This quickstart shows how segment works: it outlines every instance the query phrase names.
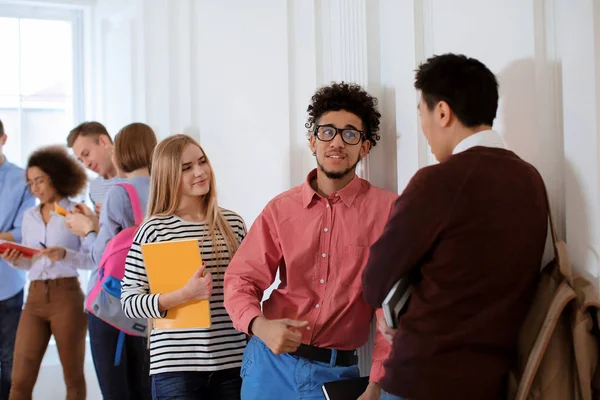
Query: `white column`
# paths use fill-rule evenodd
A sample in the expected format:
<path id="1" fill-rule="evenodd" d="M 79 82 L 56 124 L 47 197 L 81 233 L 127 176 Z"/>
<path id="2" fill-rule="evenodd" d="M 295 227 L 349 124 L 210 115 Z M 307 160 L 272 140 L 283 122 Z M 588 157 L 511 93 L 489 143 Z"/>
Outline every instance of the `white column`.
<path id="1" fill-rule="evenodd" d="M 367 7 L 377 7 L 377 2 L 369 2 L 369 6 L 366 0 L 322 0 L 316 10 L 317 60 L 317 79 L 320 85 L 326 85 L 334 81 L 344 81 L 359 84 L 373 95 L 378 96 L 372 89 L 378 89 L 379 82 L 370 82 L 368 77 L 373 76 L 377 77 L 379 73 L 369 74 L 371 66 L 369 62 L 368 35 L 369 36 Z M 373 323 L 368 343 L 359 349 L 359 366 L 362 375 L 368 375 L 371 367 L 371 358 L 375 328 Z M 359 165 L 357 171 L 358 175 L 365 179 L 370 179 L 369 155 Z M 372 68 L 379 69 L 379 59 Z M 376 42 L 373 46 L 379 46 Z"/>
<path id="2" fill-rule="evenodd" d="M 317 11 L 317 40 L 319 45 L 317 51 L 317 77 L 320 85 L 326 85 L 334 81 L 344 81 L 359 84 L 369 91 L 369 83 L 367 41 L 367 7 L 366 0 L 322 0 Z M 367 156 L 359 165 L 357 171 L 358 175 L 369 180 L 369 157 Z"/>

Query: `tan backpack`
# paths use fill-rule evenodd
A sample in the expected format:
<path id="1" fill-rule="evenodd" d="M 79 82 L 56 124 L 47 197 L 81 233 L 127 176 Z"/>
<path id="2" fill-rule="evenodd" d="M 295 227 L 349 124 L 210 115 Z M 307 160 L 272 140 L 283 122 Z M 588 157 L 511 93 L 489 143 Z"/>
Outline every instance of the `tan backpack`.
<path id="1" fill-rule="evenodd" d="M 509 375 L 508 384 L 508 400 L 600 400 L 600 368 L 598 364 L 600 348 L 600 302 L 596 290 L 590 282 L 572 271 L 568 256 L 566 242 L 558 241 L 551 215 L 549 215 L 550 227 L 554 247 L 555 257 L 544 269 L 531 307 L 519 335 L 517 363 Z"/>

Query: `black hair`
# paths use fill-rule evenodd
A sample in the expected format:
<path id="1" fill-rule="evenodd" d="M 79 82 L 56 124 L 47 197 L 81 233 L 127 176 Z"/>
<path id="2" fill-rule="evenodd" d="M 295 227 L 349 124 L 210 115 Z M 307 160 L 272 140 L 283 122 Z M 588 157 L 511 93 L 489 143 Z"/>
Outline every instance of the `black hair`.
<path id="1" fill-rule="evenodd" d="M 430 58 L 420 65 L 416 72 L 415 83 L 414 87 L 422 92 L 422 98 L 431 111 L 439 101 L 445 101 L 462 124 L 470 128 L 485 125 L 492 126 L 497 112 L 499 95 L 498 90 L 498 84 L 495 76 L 481 61 L 461 55 L 449 53 L 438 55 Z"/>

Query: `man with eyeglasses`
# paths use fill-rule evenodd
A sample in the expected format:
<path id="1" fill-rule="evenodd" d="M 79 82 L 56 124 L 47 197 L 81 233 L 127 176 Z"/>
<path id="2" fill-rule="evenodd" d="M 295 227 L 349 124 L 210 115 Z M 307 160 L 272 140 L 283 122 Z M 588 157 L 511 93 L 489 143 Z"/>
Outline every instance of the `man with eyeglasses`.
<path id="1" fill-rule="evenodd" d="M 256 220 L 227 268 L 225 276 L 225 305 L 236 328 L 252 336 L 244 354 L 241 373 L 243 379 L 242 398 L 246 400 L 260 399 L 325 398 L 320 387 L 326 382 L 359 377 L 356 349 L 366 343 L 375 311 L 364 301 L 361 286 L 361 273 L 367 262 L 369 247 L 381 234 L 398 194 L 374 186 L 356 175 L 356 167 L 380 138 L 379 133 L 380 114 L 376 109 L 377 100 L 357 85 L 341 82 L 318 89 L 308 108 L 308 122 L 310 147 L 317 162 L 317 168 L 310 173 L 303 184 L 281 194 L 270 201 Z M 382 364 L 388 353 L 389 346 L 378 331 L 369 385 L 360 400 L 379 399 L 380 390 L 377 382 L 383 374 Z M 263 293 L 274 281 L 278 268 L 282 283 L 260 307 Z"/>
<path id="2" fill-rule="evenodd" d="M 23 304 L 23 290 L 25 282 L 25 271 L 13 269 L 0 257 L 0 400 L 7 400 L 10 392 L 12 371 L 13 355 L 17 328 Z M 8 137 L 4 131 L 4 127 L 1 120 L 0 123 L 0 240 L 21 242 L 21 230 L 23 215 L 25 210 L 35 205 L 35 199 L 29 190 L 27 189 L 24 170 L 9 162 L 4 155 L 3 147 Z"/>

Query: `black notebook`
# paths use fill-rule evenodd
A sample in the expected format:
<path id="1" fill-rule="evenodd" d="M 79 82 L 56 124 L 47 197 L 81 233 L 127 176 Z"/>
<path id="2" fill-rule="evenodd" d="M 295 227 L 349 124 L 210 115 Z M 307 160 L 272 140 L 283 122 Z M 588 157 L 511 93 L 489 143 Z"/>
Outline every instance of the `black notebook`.
<path id="1" fill-rule="evenodd" d="M 369 377 L 368 376 L 348 380 L 336 381 L 325 383 L 322 387 L 323 392 L 327 400 L 356 400 L 364 393 L 369 383 Z"/>
<path id="2" fill-rule="evenodd" d="M 396 329 L 398 328 L 399 317 L 405 312 L 408 305 L 412 290 L 412 286 L 419 275 L 419 271 L 413 269 L 407 276 L 403 278 L 394 285 L 382 303 L 382 307 L 386 323 L 389 328 Z"/>

